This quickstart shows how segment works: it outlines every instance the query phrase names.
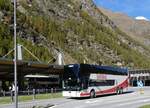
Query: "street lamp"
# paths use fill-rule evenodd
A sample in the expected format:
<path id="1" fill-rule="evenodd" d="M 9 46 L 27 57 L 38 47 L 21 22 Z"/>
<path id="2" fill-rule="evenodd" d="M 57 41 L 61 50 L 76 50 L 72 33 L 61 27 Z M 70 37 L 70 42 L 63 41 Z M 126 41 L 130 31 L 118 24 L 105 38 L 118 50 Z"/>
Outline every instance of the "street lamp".
<path id="1" fill-rule="evenodd" d="M 17 86 L 17 43 L 16 30 L 16 0 L 14 0 L 14 77 L 15 91 L 15 95 L 14 93 L 15 97 L 15 108 L 18 108 L 18 99 Z"/>

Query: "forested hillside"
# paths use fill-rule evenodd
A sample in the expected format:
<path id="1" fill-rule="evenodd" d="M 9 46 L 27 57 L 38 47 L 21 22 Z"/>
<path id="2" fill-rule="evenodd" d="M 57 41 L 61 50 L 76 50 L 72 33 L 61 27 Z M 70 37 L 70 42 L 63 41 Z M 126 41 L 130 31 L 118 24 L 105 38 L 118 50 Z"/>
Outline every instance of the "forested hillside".
<path id="1" fill-rule="evenodd" d="M 39 58 L 44 62 L 47 62 L 52 59 L 51 63 L 53 63 L 57 52 L 61 51 L 64 55 L 65 63 L 82 63 L 84 62 L 93 64 L 114 65 L 118 62 L 121 62 L 124 66 L 128 66 L 137 68 L 146 68 L 150 67 L 150 51 L 139 43 L 133 40 L 127 35 L 123 32 L 106 16 L 102 13 L 100 9 L 96 7 L 92 0 L 18 0 L 17 7 L 17 29 L 18 43 L 22 44 L 26 47 Z M 1 0 L 0 3 L 0 55 L 1 57 L 9 51 L 13 46 L 13 5 L 10 0 Z M 24 53 L 24 60 L 32 60 L 28 53 Z M 11 55 L 9 58 L 13 57 Z"/>

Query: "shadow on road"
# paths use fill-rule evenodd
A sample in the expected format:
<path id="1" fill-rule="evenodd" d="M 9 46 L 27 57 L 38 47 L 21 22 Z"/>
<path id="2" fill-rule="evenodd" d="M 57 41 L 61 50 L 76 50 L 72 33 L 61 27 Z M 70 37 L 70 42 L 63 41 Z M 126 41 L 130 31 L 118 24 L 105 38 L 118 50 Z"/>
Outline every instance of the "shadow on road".
<path id="1" fill-rule="evenodd" d="M 121 94 L 115 94 L 117 93 L 111 94 L 106 94 L 94 97 L 97 98 L 109 96 L 119 95 L 132 93 L 135 91 L 128 91 L 126 92 L 125 92 Z M 77 98 L 73 97 L 71 98 L 66 98 L 69 99 L 81 100 L 86 99 L 90 99 L 90 97 L 75 97 Z"/>

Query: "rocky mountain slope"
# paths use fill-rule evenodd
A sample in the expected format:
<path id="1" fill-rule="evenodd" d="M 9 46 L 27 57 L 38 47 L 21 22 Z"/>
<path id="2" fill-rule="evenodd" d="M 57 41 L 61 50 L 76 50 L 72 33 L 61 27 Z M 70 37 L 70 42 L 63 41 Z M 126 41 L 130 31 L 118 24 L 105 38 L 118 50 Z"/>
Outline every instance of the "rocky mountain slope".
<path id="1" fill-rule="evenodd" d="M 134 39 L 142 43 L 148 47 L 150 46 L 150 21 L 142 20 L 137 20 L 130 17 L 125 14 L 121 13 L 113 12 L 107 9 L 100 7 L 99 7 L 101 11 L 111 19 L 119 28 L 130 36 Z"/>
<path id="2" fill-rule="evenodd" d="M 71 63 L 89 63 L 94 64 L 113 65 L 117 63 L 117 62 L 121 62 L 124 66 L 128 66 L 136 68 L 146 68 L 150 67 L 150 51 L 145 47 L 135 41 L 119 29 L 107 16 L 102 13 L 100 9 L 96 7 L 92 0 L 18 0 L 17 7 L 17 31 L 18 39 L 19 43 L 24 45 L 30 50 L 44 62 L 50 61 L 51 63 L 55 62 L 57 52 L 63 52 L 64 56 L 64 61 L 66 64 Z M 0 40 L 2 44 L 0 44 L 0 55 L 2 56 L 6 53 L 12 48 L 13 24 L 13 16 L 12 18 L 13 10 L 10 0 L 1 0 L 0 5 L 1 10 L 0 11 Z M 25 54 L 24 59 L 31 59 L 28 54 Z M 5 44 L 2 42 L 6 41 Z"/>

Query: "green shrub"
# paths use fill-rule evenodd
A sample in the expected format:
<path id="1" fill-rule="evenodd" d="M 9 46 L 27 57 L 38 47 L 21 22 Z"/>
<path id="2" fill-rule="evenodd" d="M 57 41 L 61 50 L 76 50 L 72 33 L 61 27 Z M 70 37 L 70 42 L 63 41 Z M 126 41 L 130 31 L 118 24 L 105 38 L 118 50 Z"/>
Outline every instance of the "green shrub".
<path id="1" fill-rule="evenodd" d="M 0 9 L 3 10 L 10 11 L 11 9 L 11 12 L 13 8 L 11 3 L 10 0 L 0 0 Z"/>

